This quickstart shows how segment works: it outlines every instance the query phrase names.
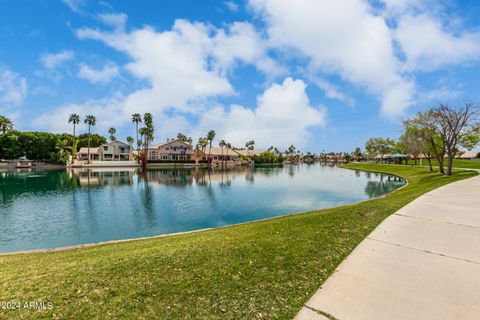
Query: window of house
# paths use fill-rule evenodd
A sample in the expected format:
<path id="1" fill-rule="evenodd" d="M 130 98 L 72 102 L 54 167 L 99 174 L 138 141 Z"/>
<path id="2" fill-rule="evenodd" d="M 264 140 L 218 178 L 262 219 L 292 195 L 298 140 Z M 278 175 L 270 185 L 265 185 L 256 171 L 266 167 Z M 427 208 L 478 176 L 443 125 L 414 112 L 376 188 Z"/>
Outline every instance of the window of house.
<path id="1" fill-rule="evenodd" d="M 154 151 L 150 151 L 152 152 L 149 152 L 149 156 L 150 160 L 158 160 L 158 153 Z"/>
<path id="2" fill-rule="evenodd" d="M 106 154 L 103 156 L 107 159 L 111 159 L 112 158 L 112 154 Z"/>
<path id="3" fill-rule="evenodd" d="M 103 148 L 105 152 L 106 151 L 108 150 L 108 146 L 104 146 Z"/>

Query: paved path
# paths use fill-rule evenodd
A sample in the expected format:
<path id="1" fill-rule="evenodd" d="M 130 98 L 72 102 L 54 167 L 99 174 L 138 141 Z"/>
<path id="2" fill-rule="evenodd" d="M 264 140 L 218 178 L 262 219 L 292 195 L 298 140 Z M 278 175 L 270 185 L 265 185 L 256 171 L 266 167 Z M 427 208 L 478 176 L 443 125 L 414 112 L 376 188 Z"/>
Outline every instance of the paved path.
<path id="1" fill-rule="evenodd" d="M 305 305 L 295 319 L 383 320 L 410 319 L 434 320 L 447 319 L 480 320 L 480 175 L 476 177 L 445 186 L 423 195 L 389 217 L 374 230 L 350 255 Z"/>

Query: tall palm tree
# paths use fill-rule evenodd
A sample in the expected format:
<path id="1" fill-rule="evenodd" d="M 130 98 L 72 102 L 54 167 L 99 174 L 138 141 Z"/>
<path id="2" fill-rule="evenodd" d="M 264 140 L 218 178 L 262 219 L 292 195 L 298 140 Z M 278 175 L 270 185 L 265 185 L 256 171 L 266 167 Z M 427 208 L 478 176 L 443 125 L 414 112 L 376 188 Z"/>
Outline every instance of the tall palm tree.
<path id="1" fill-rule="evenodd" d="M 0 115 L 0 131 L 4 134 L 9 131 L 12 130 L 13 130 L 13 122 L 8 118 L 4 116 Z"/>
<path id="2" fill-rule="evenodd" d="M 116 140 L 116 136 L 115 138 L 116 130 L 116 129 L 112 127 L 108 130 L 108 131 L 110 135 L 110 138 L 111 142 L 117 141 Z"/>
<path id="3" fill-rule="evenodd" d="M 221 146 L 222 162 L 222 168 L 224 165 L 223 149 L 226 145 L 226 144 L 225 140 L 222 139 L 219 143 L 220 148 Z"/>
<path id="4" fill-rule="evenodd" d="M 80 124 L 81 120 L 79 115 L 75 113 L 71 113 L 69 117 L 68 122 L 73 124 L 73 139 L 72 144 L 73 142 L 72 149 L 72 154 L 76 153 L 76 147 L 75 149 L 76 141 L 76 125 Z"/>
<path id="5" fill-rule="evenodd" d="M 130 147 L 132 147 L 134 141 L 133 137 L 129 136 L 126 138 L 126 140 Z"/>
<path id="6" fill-rule="evenodd" d="M 90 150 L 91 132 L 91 127 L 96 125 L 96 117 L 92 115 L 87 115 L 84 120 L 84 123 L 88 125 L 88 163 L 90 163 Z"/>
<path id="7" fill-rule="evenodd" d="M 137 147 L 137 151 L 138 151 L 141 144 L 140 140 L 139 139 L 139 127 L 138 129 L 139 123 L 143 122 L 142 121 L 142 118 L 140 114 L 136 113 L 132 115 L 132 122 L 136 124 L 136 133 Z"/>
<path id="8" fill-rule="evenodd" d="M 226 143 L 226 149 L 227 147 L 226 152 L 226 156 L 228 160 L 228 155 L 229 149 L 233 148 L 232 147 L 231 143 Z M 227 164 L 228 166 L 228 161 Z"/>
<path id="9" fill-rule="evenodd" d="M 207 137 L 206 138 L 209 142 L 209 156 L 208 158 L 212 157 L 211 156 L 211 152 L 212 142 L 215 137 L 216 133 L 214 130 L 210 130 L 207 134 Z"/>

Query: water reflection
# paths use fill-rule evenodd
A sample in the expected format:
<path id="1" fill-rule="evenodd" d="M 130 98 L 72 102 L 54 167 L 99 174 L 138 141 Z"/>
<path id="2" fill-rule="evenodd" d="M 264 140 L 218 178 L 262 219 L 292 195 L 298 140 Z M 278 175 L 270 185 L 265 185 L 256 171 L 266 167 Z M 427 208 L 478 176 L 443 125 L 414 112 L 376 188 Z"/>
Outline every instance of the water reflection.
<path id="1" fill-rule="evenodd" d="M 142 172 L 136 169 L 109 170 L 101 169 L 0 171 L 0 251 L 8 251 L 69 245 L 118 239 L 130 238 L 215 227 L 292 213 L 336 206 L 380 196 L 404 184 L 401 179 L 386 175 L 356 171 L 321 165 L 293 165 L 284 167 L 280 166 L 245 167 L 222 170 L 187 168 L 149 170 Z"/>

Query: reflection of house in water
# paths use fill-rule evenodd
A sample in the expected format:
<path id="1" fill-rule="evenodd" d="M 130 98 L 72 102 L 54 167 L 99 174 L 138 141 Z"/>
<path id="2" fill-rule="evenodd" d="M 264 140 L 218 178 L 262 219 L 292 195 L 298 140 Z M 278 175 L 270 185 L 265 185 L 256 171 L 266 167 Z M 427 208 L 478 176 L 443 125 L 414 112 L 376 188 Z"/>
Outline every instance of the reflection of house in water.
<path id="1" fill-rule="evenodd" d="M 70 170 L 78 177 L 79 182 L 81 186 L 100 186 L 109 185 L 113 186 L 125 184 L 133 184 L 133 178 L 138 169 L 133 168 L 127 169 L 128 168 L 123 168 L 116 170 L 112 168 L 106 169 L 98 169 L 74 169 Z"/>
<path id="2" fill-rule="evenodd" d="M 193 169 L 186 169 L 180 168 L 178 169 L 162 169 L 150 170 L 146 171 L 145 177 L 150 184 L 152 182 L 161 184 L 170 185 L 185 186 L 193 184 Z"/>

